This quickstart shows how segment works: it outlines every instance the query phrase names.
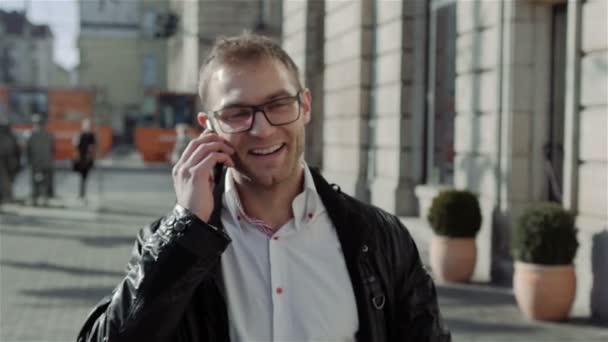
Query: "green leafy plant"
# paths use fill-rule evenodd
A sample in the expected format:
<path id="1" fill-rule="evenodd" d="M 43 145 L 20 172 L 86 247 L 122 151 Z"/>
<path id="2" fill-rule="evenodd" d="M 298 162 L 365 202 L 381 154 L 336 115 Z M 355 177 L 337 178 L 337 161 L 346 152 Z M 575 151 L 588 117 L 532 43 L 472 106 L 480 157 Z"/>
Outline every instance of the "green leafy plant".
<path id="1" fill-rule="evenodd" d="M 482 217 L 479 203 L 476 196 L 472 192 L 460 190 L 446 190 L 441 192 L 433 199 L 428 216 L 428 220 L 432 228 L 437 235 L 456 238 L 461 237 L 467 238 L 475 236 L 480 229 Z"/>
<path id="2" fill-rule="evenodd" d="M 573 262 L 579 244 L 576 236 L 577 230 L 574 224 L 574 215 L 555 203 L 540 203 L 526 209 L 519 219 L 513 235 L 512 248 L 513 257 L 518 260 L 525 262 L 546 265 L 567 265 Z"/>

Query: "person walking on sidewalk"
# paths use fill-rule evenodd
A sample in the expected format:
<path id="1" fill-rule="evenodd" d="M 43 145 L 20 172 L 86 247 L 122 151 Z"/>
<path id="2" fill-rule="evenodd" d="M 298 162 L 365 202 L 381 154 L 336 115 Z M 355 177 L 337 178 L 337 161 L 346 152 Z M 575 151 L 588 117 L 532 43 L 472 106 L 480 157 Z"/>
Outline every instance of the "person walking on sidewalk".
<path id="1" fill-rule="evenodd" d="M 97 144 L 95 135 L 92 131 L 91 121 L 88 119 L 83 120 L 81 125 L 82 129 L 80 133 L 75 140 L 75 145 L 77 156 L 73 166 L 74 170 L 80 175 L 79 190 L 79 199 L 86 200 L 86 184 L 88 175 L 94 164 Z"/>
<path id="2" fill-rule="evenodd" d="M 78 336 L 77 341 L 356 341 L 450 341 L 450 334 L 440 315 L 434 283 L 422 263 L 414 241 L 397 217 L 353 198 L 331 185 L 302 159 L 305 139 L 305 127 L 311 118 L 311 91 L 302 86 L 295 63 L 278 44 L 263 36 L 245 34 L 217 40 L 200 73 L 199 93 L 205 111 L 198 115 L 199 123 L 208 129 L 190 142 L 172 171 L 177 202 L 172 212 L 140 230 L 127 267 L 127 274 L 110 296 L 102 300 L 86 320 Z"/>
<path id="3" fill-rule="evenodd" d="M 21 164 L 20 163 L 21 151 L 16 138 L 11 131 L 8 118 L 6 114 L 0 111 L 0 204 L 12 201 L 13 199 L 13 187 L 14 181 L 20 169 Z"/>
<path id="4" fill-rule="evenodd" d="M 38 198 L 43 197 L 43 205 L 48 205 L 48 201 L 51 196 L 54 171 L 54 139 L 52 134 L 48 132 L 42 123 L 40 115 L 33 115 L 32 120 L 33 126 L 31 134 L 27 142 L 26 148 L 28 160 L 31 170 L 32 198 L 32 203 L 34 206 L 38 205 Z"/>

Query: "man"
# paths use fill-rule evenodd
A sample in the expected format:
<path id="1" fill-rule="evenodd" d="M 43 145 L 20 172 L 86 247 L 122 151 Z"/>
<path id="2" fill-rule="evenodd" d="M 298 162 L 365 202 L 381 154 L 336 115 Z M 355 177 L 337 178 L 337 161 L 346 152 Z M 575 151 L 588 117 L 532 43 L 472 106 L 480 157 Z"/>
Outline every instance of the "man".
<path id="1" fill-rule="evenodd" d="M 328 184 L 317 172 L 308 168 L 302 159 L 306 124 L 310 121 L 311 92 L 300 85 L 297 67 L 282 48 L 263 36 L 245 35 L 218 40 L 201 70 L 199 91 L 205 112 L 198 115 L 199 122 L 210 129 L 191 141 L 172 171 L 178 203 L 171 213 L 140 231 L 125 278 L 118 286 L 111 297 L 102 301 L 89 316 L 79 335 L 79 341 L 438 341 L 450 341 L 450 336 L 440 317 L 434 284 L 422 265 L 414 242 L 396 217 L 354 199 Z"/>
<path id="2" fill-rule="evenodd" d="M 27 142 L 27 155 L 31 170 L 32 198 L 32 205 L 37 206 L 39 197 L 43 197 L 43 205 L 47 205 L 48 201 L 51 196 L 54 168 L 54 139 L 52 134 L 46 130 L 42 123 L 39 115 L 32 116 L 33 128 L 30 136 Z"/>
<path id="3" fill-rule="evenodd" d="M 11 131 L 8 118 L 6 114 L 0 111 L 0 203 L 13 201 L 13 184 L 20 168 L 20 158 L 21 152 L 17 140 Z"/>

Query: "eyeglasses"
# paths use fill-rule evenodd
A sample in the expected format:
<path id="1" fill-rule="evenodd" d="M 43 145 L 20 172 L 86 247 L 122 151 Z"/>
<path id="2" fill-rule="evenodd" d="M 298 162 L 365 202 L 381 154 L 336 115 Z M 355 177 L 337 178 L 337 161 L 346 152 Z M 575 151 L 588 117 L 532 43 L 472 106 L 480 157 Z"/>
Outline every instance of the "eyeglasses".
<path id="1" fill-rule="evenodd" d="M 281 126 L 290 124 L 298 120 L 300 115 L 300 90 L 293 96 L 289 96 L 278 98 L 256 106 L 230 106 L 210 113 L 217 122 L 220 129 L 225 133 L 236 133 L 249 131 L 253 126 L 256 112 L 261 112 L 269 123 L 273 126 Z"/>

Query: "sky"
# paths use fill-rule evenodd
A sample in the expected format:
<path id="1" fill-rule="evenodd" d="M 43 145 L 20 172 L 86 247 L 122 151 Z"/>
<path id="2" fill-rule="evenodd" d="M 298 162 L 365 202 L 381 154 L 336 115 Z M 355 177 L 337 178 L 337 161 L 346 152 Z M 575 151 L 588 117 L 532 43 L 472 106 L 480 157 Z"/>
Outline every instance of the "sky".
<path id="1" fill-rule="evenodd" d="M 79 25 L 77 0 L 0 0 L 0 9 L 9 10 L 17 10 L 22 11 L 27 8 L 27 16 L 30 21 L 36 24 L 45 24 L 49 25 L 55 38 L 54 45 L 54 61 L 64 68 L 70 70 L 76 67 L 79 63 L 79 56 L 77 46 L 77 41 Z"/>

